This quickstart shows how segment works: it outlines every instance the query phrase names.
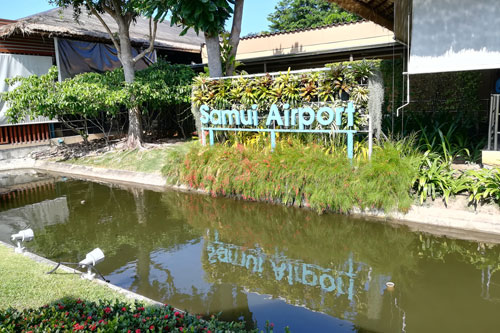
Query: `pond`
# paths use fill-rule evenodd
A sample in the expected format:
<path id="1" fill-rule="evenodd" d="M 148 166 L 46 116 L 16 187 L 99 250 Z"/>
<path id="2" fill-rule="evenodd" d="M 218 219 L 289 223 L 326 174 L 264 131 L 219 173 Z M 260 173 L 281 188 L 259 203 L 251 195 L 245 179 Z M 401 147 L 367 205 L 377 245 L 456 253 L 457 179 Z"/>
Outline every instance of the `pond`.
<path id="1" fill-rule="evenodd" d="M 134 187 L 114 186 L 31 173 L 31 175 L 0 176 L 0 239 L 8 243 L 10 234 L 28 226 L 35 230 L 35 240 L 26 245 L 31 251 L 57 261 L 79 261 L 95 247 L 101 248 L 107 257 L 97 267 L 113 284 L 188 311 L 205 315 L 222 312 L 221 318 L 227 320 L 245 319 L 249 326 L 263 328 L 267 319 L 274 324 L 278 333 L 288 326 L 292 332 L 444 332 L 490 332 L 500 328 L 500 245 L 459 240 L 410 231 L 407 227 L 333 214 L 319 215 L 311 211 L 259 203 L 247 202 L 172 191 L 156 192 Z M 395 283 L 394 291 L 388 290 L 385 284 L 390 281 Z"/>

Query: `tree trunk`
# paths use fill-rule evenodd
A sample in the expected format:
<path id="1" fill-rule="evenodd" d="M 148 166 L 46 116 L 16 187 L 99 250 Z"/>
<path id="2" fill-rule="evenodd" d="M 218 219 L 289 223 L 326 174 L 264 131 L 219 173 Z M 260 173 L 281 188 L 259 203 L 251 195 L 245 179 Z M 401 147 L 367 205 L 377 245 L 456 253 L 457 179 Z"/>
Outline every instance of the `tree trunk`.
<path id="1" fill-rule="evenodd" d="M 123 67 L 125 80 L 127 84 L 133 83 L 135 79 L 135 72 L 130 39 L 129 34 L 129 27 L 119 24 L 119 35 L 121 52 L 120 59 Z M 127 146 L 130 148 L 142 147 L 143 139 L 142 116 L 138 106 L 133 106 L 128 111 L 129 124 L 127 142 Z M 131 104 L 134 105 L 135 96 L 131 96 Z"/>
<path id="2" fill-rule="evenodd" d="M 223 77 L 220 51 L 220 43 L 218 35 L 210 36 L 205 32 L 205 38 L 207 49 L 208 61 L 209 73 L 210 77 Z"/>
<path id="3" fill-rule="evenodd" d="M 230 76 L 234 74 L 236 59 L 236 55 L 239 42 L 240 38 L 242 19 L 242 15 L 244 3 L 244 0 L 236 0 L 234 10 L 232 26 L 230 35 L 229 44 L 231 45 L 231 49 L 229 54 L 227 64 L 226 62 L 225 75 Z"/>

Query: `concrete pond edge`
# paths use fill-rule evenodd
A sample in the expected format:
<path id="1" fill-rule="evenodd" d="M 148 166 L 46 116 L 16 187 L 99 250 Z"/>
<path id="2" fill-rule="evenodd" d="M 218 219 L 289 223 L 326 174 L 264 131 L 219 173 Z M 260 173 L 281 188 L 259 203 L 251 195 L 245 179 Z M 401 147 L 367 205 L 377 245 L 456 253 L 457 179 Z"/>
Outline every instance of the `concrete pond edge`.
<path id="1" fill-rule="evenodd" d="M 440 199 L 424 205 L 412 205 L 408 212 L 386 212 L 378 210 L 364 210 L 356 209 L 350 214 L 359 217 L 367 217 L 385 221 L 395 224 L 402 224 L 408 226 L 411 230 L 450 236 L 454 238 L 500 243 L 500 208 L 496 205 L 490 205 L 475 207 L 469 207 L 465 196 L 458 196 L 449 202 L 447 207 Z M 132 185 L 156 191 L 163 191 L 167 188 L 185 192 L 193 192 L 203 194 L 209 194 L 205 191 L 191 188 L 187 186 L 179 186 L 167 184 L 166 178 L 160 174 L 156 174 L 95 167 L 43 160 L 24 159 L 0 167 L 0 170 L 33 169 L 42 172 L 54 173 L 58 175 L 67 176 L 84 180 L 90 180 L 123 185 Z"/>

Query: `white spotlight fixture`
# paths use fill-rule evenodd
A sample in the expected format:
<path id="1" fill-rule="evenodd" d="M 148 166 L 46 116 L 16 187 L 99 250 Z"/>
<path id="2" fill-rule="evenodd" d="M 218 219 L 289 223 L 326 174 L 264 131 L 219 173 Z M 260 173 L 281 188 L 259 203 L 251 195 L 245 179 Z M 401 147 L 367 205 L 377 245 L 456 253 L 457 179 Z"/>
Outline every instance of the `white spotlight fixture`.
<path id="1" fill-rule="evenodd" d="M 34 233 L 32 229 L 28 229 L 20 231 L 16 234 L 11 235 L 11 237 L 12 241 L 16 241 L 17 242 L 17 246 L 15 249 L 15 253 L 23 253 L 25 249 L 25 248 L 21 246 L 21 242 L 27 242 L 33 240 L 34 236 Z"/>
<path id="2" fill-rule="evenodd" d="M 103 252 L 98 247 L 87 254 L 85 259 L 79 262 L 79 266 L 83 268 L 87 267 L 87 273 L 83 274 L 82 278 L 90 280 L 93 280 L 95 276 L 95 273 L 92 273 L 92 269 L 95 265 L 104 260 L 105 257 Z"/>

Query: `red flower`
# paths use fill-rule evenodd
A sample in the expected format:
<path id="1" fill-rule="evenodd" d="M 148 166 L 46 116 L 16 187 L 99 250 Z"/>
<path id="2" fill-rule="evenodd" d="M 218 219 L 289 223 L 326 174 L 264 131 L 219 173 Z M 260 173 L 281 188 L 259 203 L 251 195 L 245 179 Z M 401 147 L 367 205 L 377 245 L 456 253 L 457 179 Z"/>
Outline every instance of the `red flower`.
<path id="1" fill-rule="evenodd" d="M 82 303 L 81 299 L 77 299 L 76 303 L 78 304 Z"/>
<path id="2" fill-rule="evenodd" d="M 182 332 L 183 331 L 183 327 L 181 327 L 178 329 Z"/>
<path id="3" fill-rule="evenodd" d="M 140 307 L 136 310 L 140 311 L 144 311 L 146 309 L 144 307 Z"/>
<path id="4" fill-rule="evenodd" d="M 122 307 L 122 311 L 125 312 L 127 311 L 126 307 Z"/>
<path id="5" fill-rule="evenodd" d="M 146 321 L 146 319 L 142 319 L 143 323 L 147 322 Z"/>
<path id="6" fill-rule="evenodd" d="M 179 316 L 180 314 L 177 310 L 174 314 L 174 316 Z"/>
<path id="7" fill-rule="evenodd" d="M 141 333 L 141 330 L 140 329 L 136 329 L 135 333 Z"/>
<path id="8" fill-rule="evenodd" d="M 133 317 L 135 318 L 137 318 L 141 315 L 139 314 L 134 314 Z"/>
<path id="9" fill-rule="evenodd" d="M 164 316 L 165 319 L 168 319 L 169 317 L 168 313 L 167 315 Z"/>
<path id="10" fill-rule="evenodd" d="M 84 326 L 77 323 L 73 326 L 73 331 L 83 330 L 84 328 Z"/>
<path id="11" fill-rule="evenodd" d="M 88 315 L 87 320 L 91 320 L 92 318 L 93 317 L 89 316 Z"/>
<path id="12" fill-rule="evenodd" d="M 151 330 L 154 330 L 155 326 L 154 328 L 154 325 L 152 325 L 148 328 Z"/>
<path id="13" fill-rule="evenodd" d="M 111 310 L 109 307 L 106 307 L 104 310 L 105 313 L 108 314 L 112 311 Z"/>
<path id="14" fill-rule="evenodd" d="M 60 305 L 58 305 L 59 310 L 65 309 L 64 308 L 64 306 Z"/>

